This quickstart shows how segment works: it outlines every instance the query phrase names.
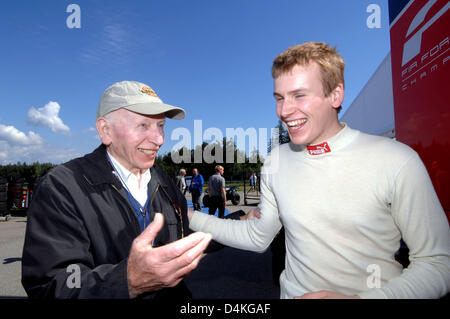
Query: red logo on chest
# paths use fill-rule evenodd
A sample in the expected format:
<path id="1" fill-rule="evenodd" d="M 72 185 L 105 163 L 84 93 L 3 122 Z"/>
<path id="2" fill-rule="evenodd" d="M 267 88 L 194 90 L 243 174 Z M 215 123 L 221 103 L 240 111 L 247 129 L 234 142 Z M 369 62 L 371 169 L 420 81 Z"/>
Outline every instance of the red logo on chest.
<path id="1" fill-rule="evenodd" d="M 324 142 L 324 143 L 316 145 L 309 145 L 308 144 L 307 149 L 310 155 L 319 155 L 331 152 L 331 150 L 327 142 Z"/>

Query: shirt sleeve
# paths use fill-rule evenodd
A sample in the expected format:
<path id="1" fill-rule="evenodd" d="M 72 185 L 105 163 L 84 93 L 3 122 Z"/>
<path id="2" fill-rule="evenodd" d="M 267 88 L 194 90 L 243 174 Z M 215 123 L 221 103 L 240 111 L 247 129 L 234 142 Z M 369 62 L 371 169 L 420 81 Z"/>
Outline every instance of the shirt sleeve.
<path id="1" fill-rule="evenodd" d="M 392 279 L 385 285 L 379 288 L 371 289 L 359 295 L 363 298 L 440 298 L 450 291 L 450 234 L 449 225 L 446 217 L 425 167 L 416 153 L 399 171 L 396 177 L 391 206 L 391 211 L 394 221 L 400 229 L 403 239 L 408 246 L 410 263 L 400 276 Z"/>
<path id="2" fill-rule="evenodd" d="M 251 220 L 231 220 L 221 219 L 199 212 L 195 212 L 190 221 L 190 228 L 195 231 L 207 232 L 212 234 L 213 239 L 222 244 L 236 248 L 258 252 L 262 252 L 266 250 L 275 236 L 281 228 L 281 223 L 279 219 L 278 210 L 275 204 L 273 195 L 267 184 L 267 180 L 262 179 L 262 193 L 259 208 L 261 211 L 261 218 L 255 218 Z"/>

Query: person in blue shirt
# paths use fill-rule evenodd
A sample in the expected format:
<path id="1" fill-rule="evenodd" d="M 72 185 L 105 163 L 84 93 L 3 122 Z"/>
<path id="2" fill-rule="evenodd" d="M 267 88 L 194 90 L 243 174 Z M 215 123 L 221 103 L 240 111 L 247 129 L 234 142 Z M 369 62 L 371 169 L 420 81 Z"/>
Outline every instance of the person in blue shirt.
<path id="1" fill-rule="evenodd" d="M 194 167 L 193 171 L 193 175 L 191 183 L 189 187 L 189 191 L 191 192 L 192 197 L 192 201 L 194 210 L 202 211 L 201 210 L 200 197 L 201 197 L 203 185 L 204 183 L 204 179 L 202 175 L 198 173 L 198 169 Z"/>

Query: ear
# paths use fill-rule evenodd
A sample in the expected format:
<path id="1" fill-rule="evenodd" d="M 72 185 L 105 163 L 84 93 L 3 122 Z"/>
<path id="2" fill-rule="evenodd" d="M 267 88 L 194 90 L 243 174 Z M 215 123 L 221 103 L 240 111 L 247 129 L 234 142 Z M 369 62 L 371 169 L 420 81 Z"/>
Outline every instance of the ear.
<path id="1" fill-rule="evenodd" d="M 109 146 L 112 142 L 112 135 L 111 137 L 112 131 L 112 123 L 107 119 L 103 117 L 99 117 L 98 119 L 97 117 L 96 123 L 95 123 L 97 131 L 101 140 L 104 145 Z"/>
<path id="2" fill-rule="evenodd" d="M 333 108 L 337 109 L 338 108 L 342 105 L 344 98 L 344 85 L 341 83 L 339 83 L 336 87 L 331 93 L 330 96 L 330 100 Z"/>

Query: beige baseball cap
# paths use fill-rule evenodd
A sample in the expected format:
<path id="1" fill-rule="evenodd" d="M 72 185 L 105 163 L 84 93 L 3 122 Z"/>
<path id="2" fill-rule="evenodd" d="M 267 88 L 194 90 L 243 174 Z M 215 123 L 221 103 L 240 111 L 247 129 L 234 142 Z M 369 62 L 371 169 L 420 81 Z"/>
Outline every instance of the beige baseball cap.
<path id="1" fill-rule="evenodd" d="M 97 112 L 97 117 L 101 117 L 110 112 L 122 108 L 124 108 L 137 113 L 151 115 L 165 114 L 169 118 L 180 120 L 185 117 L 185 113 L 184 109 L 163 103 L 152 88 L 146 84 L 134 81 L 122 81 L 112 85 L 105 90 L 100 100 Z"/>

